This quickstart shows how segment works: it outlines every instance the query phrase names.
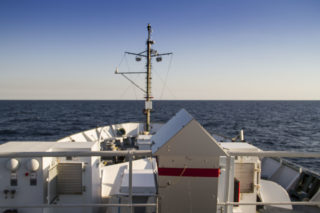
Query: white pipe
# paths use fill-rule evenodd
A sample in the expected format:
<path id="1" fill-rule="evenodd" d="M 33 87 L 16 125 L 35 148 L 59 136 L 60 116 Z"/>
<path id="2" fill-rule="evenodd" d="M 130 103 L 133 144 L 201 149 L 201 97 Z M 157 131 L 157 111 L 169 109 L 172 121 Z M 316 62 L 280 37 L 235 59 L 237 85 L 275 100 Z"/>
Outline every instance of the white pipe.
<path id="1" fill-rule="evenodd" d="M 76 156 L 80 157 L 99 156 L 103 157 L 124 156 L 129 155 L 131 154 L 135 156 L 148 156 L 152 154 L 152 151 L 146 150 L 132 150 L 130 151 L 76 151 L 69 151 L 49 152 L 0 152 L 0 158 L 9 158 L 16 157 L 14 158 L 35 157 L 66 157 L 70 156 L 71 157 Z"/>
<path id="2" fill-rule="evenodd" d="M 231 160 L 231 156 L 226 156 L 226 160 L 225 173 L 225 188 L 224 186 L 225 192 L 224 199 L 225 203 L 228 203 L 229 201 L 229 197 L 230 189 L 229 191 L 230 186 L 229 188 L 230 182 L 230 172 Z M 229 213 L 229 209 L 228 205 L 225 205 L 224 207 L 224 211 L 225 213 Z"/>
<path id="3" fill-rule="evenodd" d="M 60 151 L 58 152 L 4 152 L 0 152 L 0 158 L 27 157 L 58 157 L 77 156 L 81 157 L 98 156 L 106 157 L 119 156 L 123 156 L 130 155 L 130 151 L 77 151 L 79 152 L 71 151 Z M 247 156 L 270 157 L 278 157 L 299 158 L 320 158 L 320 152 L 311 152 L 307 153 L 303 152 L 297 152 L 275 151 L 259 151 L 257 152 L 228 152 L 229 155 L 234 156 Z M 146 150 L 132 150 L 132 155 L 137 156 L 150 156 L 152 153 L 152 151 Z"/>
<path id="4" fill-rule="evenodd" d="M 297 158 L 320 158 L 320 153 L 318 152 L 296 152 L 278 151 L 256 151 L 254 152 L 228 152 L 229 155 L 234 156 L 249 156 L 268 157 L 280 157 Z"/>
<path id="5" fill-rule="evenodd" d="M 315 206 L 320 205 L 320 203 L 319 201 L 315 202 L 311 201 L 309 202 L 303 201 L 299 201 L 301 202 L 226 202 L 228 203 L 222 202 L 220 202 L 216 205 L 263 205 L 267 206 L 274 205 L 300 205 L 311 206 Z"/>
<path id="6" fill-rule="evenodd" d="M 155 207 L 158 205 L 155 203 L 145 203 L 127 204 L 85 204 L 77 203 L 75 204 L 42 204 L 24 205 L 0 205 L 0 209 L 5 208 L 66 208 L 85 207 L 132 207 Z"/>
<path id="7" fill-rule="evenodd" d="M 133 167 L 132 160 L 132 150 L 130 150 L 129 161 L 129 201 L 131 205 L 133 202 L 132 191 L 132 172 L 133 168 L 131 167 Z M 131 207 L 130 205 L 130 213 L 134 212 L 133 211 L 132 205 Z"/>
<path id="8" fill-rule="evenodd" d="M 240 141 L 243 142 L 245 141 L 244 136 L 244 131 L 242 129 L 240 132 Z"/>

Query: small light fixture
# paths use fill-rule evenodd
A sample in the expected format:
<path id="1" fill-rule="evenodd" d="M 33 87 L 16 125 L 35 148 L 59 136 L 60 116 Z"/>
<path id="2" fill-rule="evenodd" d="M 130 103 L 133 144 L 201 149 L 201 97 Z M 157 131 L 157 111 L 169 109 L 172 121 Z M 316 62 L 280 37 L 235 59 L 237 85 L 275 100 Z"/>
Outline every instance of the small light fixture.
<path id="1" fill-rule="evenodd" d="M 7 162 L 7 166 L 6 164 L 7 169 L 11 171 L 11 172 L 15 172 L 19 167 L 19 161 L 17 159 L 13 158 L 8 161 Z"/>
<path id="2" fill-rule="evenodd" d="M 27 168 L 29 171 L 34 172 L 38 170 L 40 166 L 39 161 L 35 159 L 31 159 L 27 161 Z"/>

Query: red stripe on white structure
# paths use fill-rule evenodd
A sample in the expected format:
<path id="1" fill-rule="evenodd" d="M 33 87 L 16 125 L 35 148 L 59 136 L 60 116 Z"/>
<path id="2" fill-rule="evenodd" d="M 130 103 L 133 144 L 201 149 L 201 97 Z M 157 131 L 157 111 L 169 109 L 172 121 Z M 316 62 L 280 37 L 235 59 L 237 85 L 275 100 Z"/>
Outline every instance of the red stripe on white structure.
<path id="1" fill-rule="evenodd" d="M 219 177 L 220 173 L 220 169 L 218 168 L 158 168 L 158 175 L 161 176 L 174 176 L 193 177 Z"/>

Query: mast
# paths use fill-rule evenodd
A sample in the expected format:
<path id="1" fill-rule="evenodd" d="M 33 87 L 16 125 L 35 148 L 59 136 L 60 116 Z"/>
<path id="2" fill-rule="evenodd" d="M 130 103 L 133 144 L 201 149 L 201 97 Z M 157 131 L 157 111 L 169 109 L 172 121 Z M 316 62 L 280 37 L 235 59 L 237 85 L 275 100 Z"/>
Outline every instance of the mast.
<path id="1" fill-rule="evenodd" d="M 152 45 L 155 43 L 151 38 L 152 29 L 150 24 L 149 23 L 147 27 L 148 33 L 148 37 L 146 42 L 147 48 L 145 51 L 139 53 L 125 52 L 125 54 L 134 55 L 136 56 L 136 60 L 137 62 L 141 61 L 142 57 L 146 58 L 146 72 L 119 72 L 117 67 L 115 73 L 116 74 L 120 74 L 132 83 L 132 84 L 145 93 L 145 108 L 144 106 L 145 121 L 144 134 L 148 134 L 150 133 L 151 125 L 151 119 L 152 103 L 151 86 L 152 74 L 151 70 L 152 66 L 152 58 L 155 57 L 157 62 L 161 62 L 162 61 L 162 57 L 160 56 L 169 55 L 173 54 L 171 53 L 165 53 L 159 54 L 156 50 L 152 49 Z M 142 88 L 129 78 L 126 74 L 146 74 L 146 89 Z"/>
<path id="2" fill-rule="evenodd" d="M 146 83 L 146 95 L 145 100 L 146 98 L 145 105 L 146 122 L 145 125 L 145 132 L 150 132 L 151 114 L 152 107 L 152 103 L 151 98 L 152 100 L 151 93 L 151 49 L 152 51 L 151 47 L 153 43 L 154 45 L 154 41 L 151 40 L 151 37 L 152 29 L 150 24 L 148 24 L 147 28 L 148 32 L 147 47 L 147 59 L 146 66 L 147 70 Z"/>

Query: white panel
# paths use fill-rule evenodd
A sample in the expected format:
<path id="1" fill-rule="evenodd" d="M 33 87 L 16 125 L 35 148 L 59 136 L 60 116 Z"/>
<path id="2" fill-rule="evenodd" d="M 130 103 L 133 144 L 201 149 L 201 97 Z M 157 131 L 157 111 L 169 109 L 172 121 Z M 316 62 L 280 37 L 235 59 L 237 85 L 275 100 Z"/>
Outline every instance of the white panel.
<path id="1" fill-rule="evenodd" d="M 57 177 L 58 171 L 57 166 L 53 166 L 48 172 L 48 202 L 51 203 L 57 196 Z"/>
<path id="2" fill-rule="evenodd" d="M 152 107 L 152 102 L 150 101 L 146 101 L 145 104 L 145 109 L 150 109 L 151 111 Z"/>
<path id="3" fill-rule="evenodd" d="M 0 201 L 1 205 L 24 205 L 41 204 L 45 201 L 46 197 L 44 187 L 46 177 L 42 170 L 35 171 L 36 175 L 37 185 L 30 185 L 31 176 L 35 175 L 30 173 L 25 166 L 30 158 L 16 158 L 21 165 L 14 174 L 6 168 L 6 164 L 9 159 L 7 158 L 0 158 L 0 186 L 1 192 Z M 25 209 L 18 209 L 18 212 L 29 213 L 42 213 L 42 209 L 30 208 Z M 11 185 L 11 179 L 14 175 L 17 179 L 17 185 Z M 41 169 L 42 167 L 42 158 L 36 158 L 40 163 Z M 5 190 L 8 190 L 8 192 L 5 196 Z M 0 209 L 1 213 L 6 209 Z"/>
<path id="4" fill-rule="evenodd" d="M 265 179 L 270 179 L 275 172 L 280 168 L 281 164 L 280 162 L 272 158 L 263 158 L 262 161 L 261 169 L 262 169 L 261 177 Z"/>
<path id="5" fill-rule="evenodd" d="M 172 137 L 161 146 L 154 154 L 160 157 L 158 159 L 164 159 L 166 155 L 169 159 L 174 156 L 182 156 L 186 157 L 185 164 L 193 163 L 187 159 L 191 158 L 196 159 L 196 158 L 200 159 L 205 160 L 209 158 L 215 158 L 217 164 L 219 156 L 225 156 L 226 154 L 222 147 L 218 144 L 215 140 L 196 120 L 193 119 L 188 123 Z M 158 162 L 161 164 L 161 161 Z"/>
<path id="6" fill-rule="evenodd" d="M 151 140 L 155 143 L 152 147 L 152 152 L 154 153 L 164 144 L 171 138 L 181 130 L 184 126 L 190 122 L 193 118 L 185 109 L 181 109 L 179 112 L 164 125 L 163 125 L 157 133 L 153 136 Z"/>
<path id="7" fill-rule="evenodd" d="M 219 144 L 225 149 L 229 151 L 235 152 L 240 151 L 248 152 L 253 151 L 260 151 L 260 149 L 251 144 L 243 142 L 223 142 Z"/>
<path id="8" fill-rule="evenodd" d="M 260 185 L 261 185 L 260 192 L 260 197 L 262 202 L 289 202 L 291 201 L 287 191 L 278 184 L 272 181 L 265 180 L 261 180 Z M 292 206 L 290 205 L 280 205 L 278 206 L 274 205 L 273 207 L 288 209 L 292 210 Z"/>
<path id="9" fill-rule="evenodd" d="M 270 180 L 274 181 L 281 185 L 283 187 L 287 189 L 290 188 L 292 183 L 298 178 L 300 174 L 299 171 L 297 171 L 283 164 L 282 164 L 278 170 L 270 177 Z"/>
<path id="10" fill-rule="evenodd" d="M 151 169 L 138 170 L 134 169 L 132 173 L 132 191 L 134 195 L 153 195 L 156 193 L 156 189 L 155 178 L 153 170 Z M 129 191 L 129 172 L 127 168 L 124 172 L 124 173 L 120 190 L 121 193 L 128 193 Z"/>
<path id="11" fill-rule="evenodd" d="M 102 172 L 102 198 L 107 198 L 110 196 L 116 195 L 120 194 L 120 188 L 122 183 L 122 179 L 124 175 L 124 171 L 129 168 L 129 163 L 127 162 L 125 163 L 121 163 L 103 167 Z M 150 159 L 151 158 L 147 158 L 145 159 L 133 160 L 132 162 L 133 166 L 133 170 L 145 170 L 152 171 L 154 173 L 156 169 L 156 161 L 154 158 Z"/>

